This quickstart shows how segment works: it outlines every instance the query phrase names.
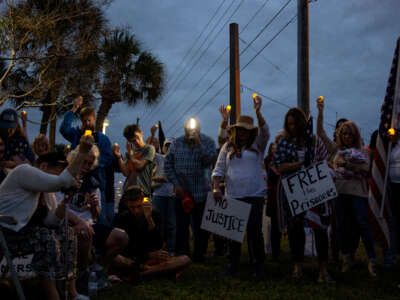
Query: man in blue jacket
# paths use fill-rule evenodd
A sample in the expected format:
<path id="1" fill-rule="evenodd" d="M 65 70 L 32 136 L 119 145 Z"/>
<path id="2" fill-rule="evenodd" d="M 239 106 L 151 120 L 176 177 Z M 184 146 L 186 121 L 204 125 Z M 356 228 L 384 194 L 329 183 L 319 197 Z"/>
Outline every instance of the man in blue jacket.
<path id="1" fill-rule="evenodd" d="M 100 132 L 95 131 L 95 125 L 96 119 L 95 110 L 90 107 L 83 107 L 80 112 L 81 127 L 72 127 L 72 124 L 76 117 L 76 113 L 81 106 L 83 101 L 82 97 L 80 96 L 74 100 L 74 104 L 71 110 L 66 113 L 60 128 L 60 132 L 64 138 L 71 143 L 71 149 L 73 149 L 79 144 L 79 140 L 86 130 L 91 130 L 95 139 L 95 142 L 100 151 L 99 163 L 97 168 L 100 178 L 101 203 L 102 208 L 99 220 L 100 223 L 111 224 L 114 214 L 114 183 L 109 172 L 113 159 L 113 155 L 111 149 L 111 144 L 109 138 Z"/>

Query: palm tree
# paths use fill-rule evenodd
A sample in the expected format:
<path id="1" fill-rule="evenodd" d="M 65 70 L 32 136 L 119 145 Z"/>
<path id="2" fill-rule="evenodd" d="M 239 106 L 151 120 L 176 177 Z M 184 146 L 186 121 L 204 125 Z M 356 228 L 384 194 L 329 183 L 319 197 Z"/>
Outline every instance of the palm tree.
<path id="1" fill-rule="evenodd" d="M 101 131 L 103 127 L 103 123 L 113 104 L 119 102 L 123 102 L 133 106 L 139 101 L 146 101 L 147 104 L 154 104 L 160 97 L 164 89 L 165 80 L 164 77 L 164 69 L 162 63 L 148 51 L 142 51 L 139 43 L 134 36 L 126 29 L 116 29 L 105 36 L 101 48 L 102 69 L 103 77 L 101 80 L 101 87 L 99 92 L 101 96 L 101 103 L 97 115 L 96 130 Z"/>

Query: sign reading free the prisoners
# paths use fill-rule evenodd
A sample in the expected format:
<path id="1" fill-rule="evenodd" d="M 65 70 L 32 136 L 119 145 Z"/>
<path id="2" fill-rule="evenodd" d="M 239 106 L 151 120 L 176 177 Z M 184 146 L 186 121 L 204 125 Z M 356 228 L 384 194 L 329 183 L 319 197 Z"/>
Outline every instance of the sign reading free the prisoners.
<path id="1" fill-rule="evenodd" d="M 228 198 L 224 198 L 220 201 L 216 201 L 213 197 L 209 192 L 202 219 L 201 228 L 213 233 L 241 243 L 243 242 L 244 237 L 251 208 L 251 205 L 242 201 Z"/>
<path id="2" fill-rule="evenodd" d="M 314 207 L 327 201 L 337 197 L 337 191 L 328 166 L 325 160 L 314 164 L 307 168 L 298 171 L 281 180 L 282 182 L 292 215 L 297 215 Z"/>

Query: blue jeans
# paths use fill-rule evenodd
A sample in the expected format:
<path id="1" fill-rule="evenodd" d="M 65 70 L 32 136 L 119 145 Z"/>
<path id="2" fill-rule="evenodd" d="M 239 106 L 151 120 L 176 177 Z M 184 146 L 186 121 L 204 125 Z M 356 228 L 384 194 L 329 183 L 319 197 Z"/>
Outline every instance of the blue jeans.
<path id="1" fill-rule="evenodd" d="M 351 228 L 351 224 L 355 222 L 358 227 L 360 234 L 366 250 L 367 255 L 369 259 L 376 259 L 376 256 L 372 234 L 368 220 L 367 211 L 367 200 L 368 199 L 352 195 L 340 194 L 338 198 L 335 201 L 336 218 L 338 235 L 342 252 L 344 256 L 349 256 L 351 253 L 352 243 L 353 243 L 352 239 L 354 228 Z"/>
<path id="2" fill-rule="evenodd" d="M 154 196 L 153 200 L 153 204 L 156 209 L 160 212 L 161 218 L 161 228 L 164 240 L 166 241 L 167 249 L 169 253 L 174 253 L 176 246 L 176 202 L 175 197 L 171 196 L 172 197 L 164 196 Z"/>

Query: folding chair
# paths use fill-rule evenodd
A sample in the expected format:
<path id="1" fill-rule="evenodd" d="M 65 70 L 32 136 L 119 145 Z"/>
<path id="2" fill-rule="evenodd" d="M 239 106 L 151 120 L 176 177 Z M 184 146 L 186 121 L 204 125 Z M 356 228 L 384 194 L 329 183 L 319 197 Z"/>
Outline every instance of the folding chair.
<path id="1" fill-rule="evenodd" d="M 2 227 L 0 226 L 0 262 L 4 254 L 5 255 L 11 274 L 14 285 L 16 289 L 19 300 L 25 300 L 25 298 L 22 287 L 12 261 L 12 257 L 10 253 L 4 236 L 2 231 Z M 13 217 L 8 216 L 0 215 L 0 223 L 6 224 L 13 225 L 17 224 L 17 220 Z"/>

